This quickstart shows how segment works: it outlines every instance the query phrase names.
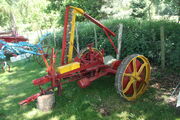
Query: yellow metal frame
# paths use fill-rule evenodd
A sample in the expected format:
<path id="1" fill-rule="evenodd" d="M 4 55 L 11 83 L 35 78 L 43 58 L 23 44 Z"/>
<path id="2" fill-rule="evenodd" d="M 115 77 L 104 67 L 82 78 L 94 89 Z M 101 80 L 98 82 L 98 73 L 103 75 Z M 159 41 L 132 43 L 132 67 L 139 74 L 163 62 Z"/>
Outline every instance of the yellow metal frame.
<path id="1" fill-rule="evenodd" d="M 80 68 L 80 63 L 78 62 L 73 62 L 59 67 L 57 68 L 57 72 L 61 74 L 72 71 L 73 70 Z"/>
<path id="2" fill-rule="evenodd" d="M 73 53 L 74 39 L 75 25 L 76 19 L 76 15 L 79 14 L 84 14 L 85 13 L 82 9 L 75 7 L 71 6 L 69 7 L 73 9 L 72 14 L 73 12 L 73 14 L 71 23 L 70 23 L 72 27 L 71 26 L 70 39 L 69 43 L 68 58 L 68 63 L 72 62 Z"/>
<path id="3" fill-rule="evenodd" d="M 121 85 L 122 89 L 122 96 L 129 101 L 133 101 L 134 100 L 138 97 L 144 93 L 147 88 L 149 80 L 150 80 L 150 64 L 147 58 L 141 55 L 134 57 L 128 64 L 126 67 L 126 68 L 123 74 L 121 83 L 122 87 Z M 136 86 L 136 82 L 141 80 L 140 74 L 141 74 L 144 68 L 145 68 L 146 72 L 145 78 L 144 81 L 146 83 L 141 84 L 141 86 L 139 88 L 141 89 L 137 90 Z M 137 72 L 136 61 L 137 58 L 141 59 L 144 63 L 141 66 Z M 130 79 L 126 87 L 125 88 L 124 90 L 123 87 L 123 80 L 125 76 L 131 77 L 130 78 Z M 125 73 L 126 70 L 128 66 L 129 66 L 132 61 L 133 63 L 133 73 Z M 130 88 L 132 84 L 133 86 L 133 91 L 134 91 L 132 96 L 128 96 L 125 94 Z"/>
<path id="4" fill-rule="evenodd" d="M 84 10 L 83 10 L 80 8 L 75 7 L 71 6 L 69 7 L 72 8 L 77 12 L 75 13 L 84 14 L 85 13 Z"/>

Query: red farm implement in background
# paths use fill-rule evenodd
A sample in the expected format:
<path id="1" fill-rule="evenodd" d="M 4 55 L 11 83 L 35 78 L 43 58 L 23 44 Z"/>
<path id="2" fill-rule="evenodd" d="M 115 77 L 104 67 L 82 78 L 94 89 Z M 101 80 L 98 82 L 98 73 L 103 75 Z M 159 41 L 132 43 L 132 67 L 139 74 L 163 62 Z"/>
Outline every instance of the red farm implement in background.
<path id="1" fill-rule="evenodd" d="M 0 32 L 0 40 L 2 40 L 8 43 L 15 43 L 19 42 L 28 41 L 28 39 L 23 37 L 24 36 L 19 36 L 16 31 L 17 30 L 12 30 L 14 31 L 4 32 Z M 3 71 L 10 71 L 10 64 L 9 66 L 8 62 L 4 61 L 2 62 L 0 62 L 0 65 Z M 0 51 L 1 49 L 2 47 L 4 45 L 0 43 Z M 14 53 L 10 53 L 8 54 L 12 54 Z"/>
<path id="2" fill-rule="evenodd" d="M 8 32 L 0 32 L 0 39 L 5 41 L 8 42 L 15 42 L 28 41 L 28 39 L 23 37 L 24 36 L 20 36 L 15 32 L 12 31 Z"/>
<path id="3" fill-rule="evenodd" d="M 70 6 L 67 6 L 66 8 L 64 24 L 64 31 L 62 45 L 61 66 L 57 67 L 55 66 L 56 60 L 56 56 L 57 52 L 52 49 L 52 55 L 51 53 L 50 64 L 43 55 L 42 57 L 47 67 L 47 75 L 32 81 L 34 85 L 40 88 L 40 92 L 31 96 L 24 100 L 19 103 L 21 105 L 27 104 L 35 100 L 40 96 L 45 94 L 49 91 L 54 90 L 54 88 L 58 88 L 58 94 L 61 95 L 62 89 L 62 85 L 69 82 L 77 81 L 78 87 L 84 88 L 88 87 L 93 81 L 103 76 L 111 75 L 115 75 L 115 86 L 119 94 L 126 99 L 130 101 L 134 100 L 142 94 L 147 88 L 149 82 L 150 76 L 150 65 L 148 59 L 143 56 L 144 55 L 135 54 L 128 56 L 122 60 L 115 59 L 111 56 L 104 56 L 105 51 L 94 48 L 92 44 L 87 45 L 87 47 L 79 54 L 73 58 L 75 54 L 73 51 L 74 45 L 74 37 L 75 27 L 76 15 L 78 14 L 82 15 L 89 20 L 94 23 L 102 29 L 113 47 L 116 54 L 120 54 L 118 50 L 112 41 L 111 36 L 115 37 L 115 33 L 86 13 L 82 9 Z M 51 87 L 44 89 L 42 87 L 43 85 L 50 82 L 51 83 Z"/>
<path id="4" fill-rule="evenodd" d="M 0 40 L 2 40 L 9 43 L 15 43 L 19 42 L 28 41 L 28 39 L 23 37 L 24 36 L 21 36 L 17 35 L 16 31 L 12 31 L 8 32 L 0 32 Z M 2 46 L 2 44 L 0 44 L 0 49 Z"/>

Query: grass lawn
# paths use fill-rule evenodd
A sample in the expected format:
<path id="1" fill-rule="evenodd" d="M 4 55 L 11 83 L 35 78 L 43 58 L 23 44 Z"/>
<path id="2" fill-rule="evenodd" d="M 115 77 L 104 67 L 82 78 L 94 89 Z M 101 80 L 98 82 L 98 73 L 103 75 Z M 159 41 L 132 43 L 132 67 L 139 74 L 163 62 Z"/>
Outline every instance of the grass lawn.
<path id="1" fill-rule="evenodd" d="M 122 99 L 116 92 L 114 85 L 114 77 L 110 76 L 104 77 L 93 82 L 88 88 L 82 89 L 77 86 L 76 82 L 68 83 L 63 86 L 63 91 L 62 96 L 56 96 L 56 104 L 53 110 L 48 112 L 43 112 L 36 109 L 36 102 L 33 102 L 25 106 L 19 106 L 18 102 L 38 92 L 39 91 L 38 87 L 33 87 L 32 80 L 40 77 L 46 74 L 45 69 L 37 64 L 33 60 L 29 61 L 25 60 L 26 61 L 20 61 L 16 63 L 11 64 L 11 72 L 1 72 L 0 75 L 0 120 L 27 120 L 31 119 L 36 120 L 82 120 L 171 120 L 180 119 L 180 115 L 178 115 L 177 110 L 172 106 L 167 103 L 165 98 L 169 97 L 161 94 L 162 90 L 151 87 L 147 90 L 143 96 L 133 102 L 128 102 Z"/>

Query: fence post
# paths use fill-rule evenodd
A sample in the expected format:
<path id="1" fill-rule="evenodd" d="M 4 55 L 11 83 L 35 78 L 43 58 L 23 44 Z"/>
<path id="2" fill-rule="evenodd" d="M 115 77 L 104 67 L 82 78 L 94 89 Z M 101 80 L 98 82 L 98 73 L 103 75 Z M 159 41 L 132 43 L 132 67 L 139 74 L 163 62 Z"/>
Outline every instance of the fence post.
<path id="1" fill-rule="evenodd" d="M 80 52 L 79 44 L 79 40 L 78 31 L 78 24 L 77 24 L 75 32 L 76 34 L 76 41 L 78 56 Z"/>
<path id="2" fill-rule="evenodd" d="M 122 40 L 122 36 L 123 28 L 123 24 L 121 24 L 119 25 L 118 36 L 118 42 L 117 40 L 118 44 L 118 52 L 116 56 L 116 59 L 119 59 L 120 57 L 121 46 Z"/>
<path id="3" fill-rule="evenodd" d="M 29 42 L 29 35 L 27 31 L 26 35 L 28 39 Z"/>
<path id="4" fill-rule="evenodd" d="M 39 33 L 40 31 L 39 37 L 39 41 L 41 37 L 42 37 L 43 33 L 42 29 L 41 28 L 40 30 Z M 43 39 L 42 44 L 45 45 L 45 42 Z M 46 44 L 48 44 L 48 40 L 47 43 Z"/>
<path id="5" fill-rule="evenodd" d="M 95 47 L 97 50 L 97 35 L 95 26 L 94 25 L 94 30 L 95 42 Z"/>
<path id="6" fill-rule="evenodd" d="M 56 32 L 54 28 L 53 27 L 53 31 L 54 35 L 53 33 L 54 39 L 54 45 L 56 48 Z"/>
<path id="7" fill-rule="evenodd" d="M 164 26 L 161 26 L 160 29 L 160 35 L 161 43 L 160 41 L 161 45 L 161 68 L 164 69 L 165 67 L 165 47 L 164 34 Z"/>
<path id="8" fill-rule="evenodd" d="M 38 38 L 38 42 L 40 42 L 40 35 L 38 29 L 36 32 Z M 42 44 L 44 45 L 43 42 Z"/>

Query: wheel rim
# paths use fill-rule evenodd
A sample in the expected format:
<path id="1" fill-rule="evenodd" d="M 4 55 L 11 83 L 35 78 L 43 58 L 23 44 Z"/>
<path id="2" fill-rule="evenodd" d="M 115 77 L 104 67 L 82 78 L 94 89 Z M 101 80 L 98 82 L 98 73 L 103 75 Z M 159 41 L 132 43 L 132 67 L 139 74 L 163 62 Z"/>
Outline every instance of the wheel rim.
<path id="1" fill-rule="evenodd" d="M 150 76 L 150 65 L 148 60 L 143 56 L 139 55 L 139 56 L 134 57 L 127 65 L 122 76 L 121 87 L 121 93 L 124 98 L 130 101 L 134 100 L 139 96 L 144 93 L 144 92 L 147 88 Z"/>
<path id="2" fill-rule="evenodd" d="M 43 54 L 46 59 L 48 60 L 50 55 L 50 47 L 48 46 L 43 46 L 42 51 Z M 43 59 L 42 59 L 41 55 L 34 55 L 34 58 L 37 63 L 42 66 L 44 65 Z"/>
<path id="3" fill-rule="evenodd" d="M 95 56 L 93 58 L 93 61 L 99 61 L 101 63 L 105 62 L 104 61 L 102 53 L 97 49 L 95 48 L 91 48 L 91 50 L 88 49 L 90 48 L 87 48 L 83 50 L 82 51 L 80 54 L 80 58 L 85 61 L 91 61 L 89 60 L 93 57 L 91 56 Z"/>
<path id="4" fill-rule="evenodd" d="M 91 48 L 91 51 L 88 47 L 84 49 L 80 52 L 81 65 L 82 64 L 86 64 L 90 62 L 88 61 L 93 61 L 96 62 L 94 61 L 101 63 L 105 62 L 104 61 L 103 54 L 99 50 L 95 48 Z M 91 77 L 95 75 L 96 74 L 94 73 L 98 71 L 94 71 L 86 72 L 86 70 L 81 71 L 81 73 L 83 74 L 81 75 Z"/>

